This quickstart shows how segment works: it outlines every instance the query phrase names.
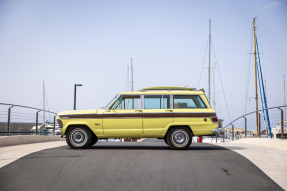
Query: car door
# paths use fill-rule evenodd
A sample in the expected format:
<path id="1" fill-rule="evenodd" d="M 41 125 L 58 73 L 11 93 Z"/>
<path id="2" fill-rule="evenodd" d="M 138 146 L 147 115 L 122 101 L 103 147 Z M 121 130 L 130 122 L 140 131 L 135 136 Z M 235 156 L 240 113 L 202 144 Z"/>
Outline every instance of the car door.
<path id="1" fill-rule="evenodd" d="M 163 132 L 163 130 L 169 123 L 173 122 L 173 111 L 170 106 L 170 95 L 144 95 L 144 99 L 143 118 L 143 134 L 148 137 L 151 137 L 159 135 Z"/>
<path id="2" fill-rule="evenodd" d="M 191 125 L 193 130 L 194 130 L 194 134 L 196 132 L 204 133 L 206 130 L 205 126 L 212 124 L 210 117 L 212 117 L 216 116 L 214 112 L 212 114 L 210 111 L 203 101 L 199 95 L 173 95 L 173 104 L 174 118 L 174 122 L 184 122 Z"/>
<path id="3" fill-rule="evenodd" d="M 142 115 L 141 102 L 140 95 L 121 95 L 117 100 L 111 107 L 111 108 L 104 111 L 103 120 L 104 137 L 117 138 L 136 138 L 142 136 Z"/>

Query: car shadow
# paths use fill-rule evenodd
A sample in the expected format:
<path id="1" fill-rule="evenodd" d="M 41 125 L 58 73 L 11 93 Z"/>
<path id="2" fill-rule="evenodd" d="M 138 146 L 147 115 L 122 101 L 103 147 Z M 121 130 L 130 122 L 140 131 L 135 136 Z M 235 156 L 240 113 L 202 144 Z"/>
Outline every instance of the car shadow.
<path id="1" fill-rule="evenodd" d="M 87 148 L 85 149 L 96 150 L 174 150 L 169 147 L 170 146 L 165 145 L 161 146 L 143 145 L 95 145 Z M 203 150 L 230 150 L 223 147 L 218 146 L 214 145 L 192 145 L 187 149 L 183 151 Z M 175 151 L 177 151 L 176 149 Z"/>

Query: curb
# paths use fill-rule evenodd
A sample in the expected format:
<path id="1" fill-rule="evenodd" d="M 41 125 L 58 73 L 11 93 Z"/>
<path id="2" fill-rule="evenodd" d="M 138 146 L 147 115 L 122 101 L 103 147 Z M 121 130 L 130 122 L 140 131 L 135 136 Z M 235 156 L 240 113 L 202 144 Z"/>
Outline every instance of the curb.
<path id="1" fill-rule="evenodd" d="M 64 139 L 59 136 L 55 136 L 37 135 L 23 135 L 25 136 L 19 135 L 21 136 L 14 136 L 6 137 L 8 136 L 2 137 L 0 137 L 0 147 L 11 146 L 15 145 L 19 145 L 33 143 L 47 142 L 52 141 L 65 141 L 65 139 Z"/>

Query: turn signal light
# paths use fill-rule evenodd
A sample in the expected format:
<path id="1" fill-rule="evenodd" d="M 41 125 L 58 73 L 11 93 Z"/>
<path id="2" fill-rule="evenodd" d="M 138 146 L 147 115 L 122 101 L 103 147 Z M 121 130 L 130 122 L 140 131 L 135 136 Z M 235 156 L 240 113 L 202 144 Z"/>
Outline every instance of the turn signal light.
<path id="1" fill-rule="evenodd" d="M 61 120 L 59 119 L 57 119 L 59 125 L 63 125 Z"/>

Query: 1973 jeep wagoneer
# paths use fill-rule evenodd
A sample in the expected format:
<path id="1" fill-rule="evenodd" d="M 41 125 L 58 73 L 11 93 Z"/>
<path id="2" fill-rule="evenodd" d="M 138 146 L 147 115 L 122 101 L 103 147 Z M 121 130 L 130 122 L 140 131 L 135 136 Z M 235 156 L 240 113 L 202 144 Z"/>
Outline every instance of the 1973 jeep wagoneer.
<path id="1" fill-rule="evenodd" d="M 112 138 L 162 138 L 173 149 L 185 149 L 189 147 L 192 141 L 192 136 L 196 136 L 211 135 L 217 133 L 217 124 L 218 120 L 215 112 L 210 106 L 202 89 L 198 91 L 192 88 L 174 87 L 154 87 L 152 88 L 147 88 L 133 92 L 122 92 L 115 96 L 107 106 L 101 109 L 83 110 L 77 110 L 60 112 L 57 117 L 59 128 L 53 133 L 59 135 L 65 135 L 67 143 L 70 147 L 75 149 L 84 148 L 95 144 L 99 139 Z"/>

